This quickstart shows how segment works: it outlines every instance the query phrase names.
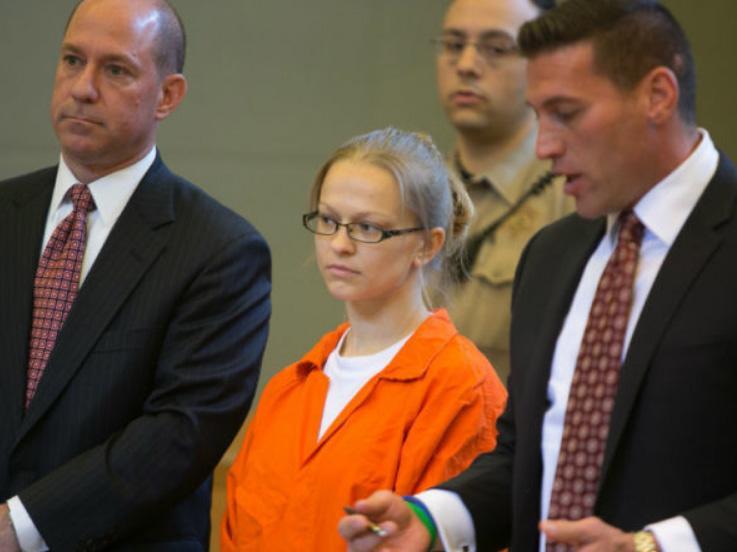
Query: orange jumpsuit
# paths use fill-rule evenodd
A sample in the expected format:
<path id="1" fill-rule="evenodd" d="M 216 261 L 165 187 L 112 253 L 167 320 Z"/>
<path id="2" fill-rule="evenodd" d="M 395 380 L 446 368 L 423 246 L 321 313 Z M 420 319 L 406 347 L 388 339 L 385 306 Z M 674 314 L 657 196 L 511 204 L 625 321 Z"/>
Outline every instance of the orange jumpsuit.
<path id="1" fill-rule="evenodd" d="M 346 323 L 324 336 L 304 358 L 275 375 L 265 389 L 237 459 L 227 477 L 227 511 L 221 529 L 222 551 L 343 551 L 347 548 L 336 530 L 345 506 L 380 489 L 391 489 L 403 495 L 419 492 L 462 471 L 481 452 L 492 449 L 496 441 L 495 421 L 504 408 L 507 392 L 488 362 L 469 340 L 460 336 L 444 310 L 437 311 L 423 322 L 390 363 L 361 388 L 318 441 L 318 435 L 329 381 L 321 369 L 347 327 Z"/>

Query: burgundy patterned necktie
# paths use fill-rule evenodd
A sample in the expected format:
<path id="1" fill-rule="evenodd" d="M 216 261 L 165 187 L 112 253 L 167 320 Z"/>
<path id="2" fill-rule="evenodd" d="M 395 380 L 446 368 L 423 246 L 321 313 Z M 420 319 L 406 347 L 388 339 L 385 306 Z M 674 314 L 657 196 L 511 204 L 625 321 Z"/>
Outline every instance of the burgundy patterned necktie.
<path id="1" fill-rule="evenodd" d="M 620 214 L 618 242 L 599 280 L 579 351 L 566 409 L 562 440 L 550 502 L 549 519 L 578 520 L 592 515 L 598 487 L 611 414 L 618 385 L 624 341 L 633 295 L 633 288 L 644 227 L 630 209 Z M 548 543 L 546 550 L 560 552 L 568 550 L 568 546 Z"/>
<path id="2" fill-rule="evenodd" d="M 55 229 L 42 254 L 34 280 L 33 303 L 33 313 L 30 338 L 25 403 L 26 410 L 35 393 L 56 341 L 57 336 L 69 312 L 78 292 L 81 269 L 86 241 L 88 212 L 95 208 L 88 186 L 76 183 L 69 191 L 73 205 L 73 210 Z"/>

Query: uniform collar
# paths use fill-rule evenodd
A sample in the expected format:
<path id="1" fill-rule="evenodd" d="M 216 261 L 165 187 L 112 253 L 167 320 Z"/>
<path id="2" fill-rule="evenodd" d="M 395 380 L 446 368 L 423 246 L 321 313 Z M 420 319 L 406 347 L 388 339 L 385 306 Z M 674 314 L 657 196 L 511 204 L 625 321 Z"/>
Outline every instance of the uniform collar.
<path id="1" fill-rule="evenodd" d="M 462 181 L 470 188 L 481 186 L 489 187 L 493 189 L 510 205 L 514 204 L 529 188 L 537 179 L 548 171 L 550 166 L 550 162 L 538 160 L 535 153 L 535 146 L 537 135 L 537 127 L 533 126 L 518 147 L 513 149 L 502 159 L 487 171 L 477 174 L 472 174 L 463 166 L 457 151 L 453 153 L 453 164 Z"/>
<path id="2" fill-rule="evenodd" d="M 438 309 L 425 319 L 418 327 L 410 338 L 392 360 L 385 370 L 379 374 L 379 378 L 394 380 L 412 380 L 423 376 L 428 366 L 437 354 L 458 332 L 449 317 L 446 309 Z M 322 370 L 325 362 L 330 353 L 334 350 L 342 335 L 348 328 L 348 323 L 343 323 L 334 330 L 325 335 L 296 365 L 296 373 L 298 378 L 305 378 L 314 370 Z"/>

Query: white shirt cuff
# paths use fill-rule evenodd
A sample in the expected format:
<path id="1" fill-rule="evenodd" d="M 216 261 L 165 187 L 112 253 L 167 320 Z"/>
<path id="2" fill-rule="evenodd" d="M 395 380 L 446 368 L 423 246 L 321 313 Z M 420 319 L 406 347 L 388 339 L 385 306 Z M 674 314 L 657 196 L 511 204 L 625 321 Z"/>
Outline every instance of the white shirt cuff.
<path id="1" fill-rule="evenodd" d="M 471 515 L 458 495 L 454 492 L 437 489 L 431 489 L 417 494 L 416 498 L 422 501 L 430 512 L 437 527 L 440 543 L 432 550 L 444 550 L 448 552 L 476 552 L 475 532 Z"/>
<path id="2" fill-rule="evenodd" d="M 692 528 L 686 519 L 682 516 L 678 516 L 663 521 L 648 525 L 645 529 L 652 532 L 662 552 L 702 552 Z"/>
<path id="3" fill-rule="evenodd" d="M 7 501 L 10 516 L 20 547 L 23 552 L 47 552 L 49 549 L 36 527 L 18 496 L 14 496 Z"/>

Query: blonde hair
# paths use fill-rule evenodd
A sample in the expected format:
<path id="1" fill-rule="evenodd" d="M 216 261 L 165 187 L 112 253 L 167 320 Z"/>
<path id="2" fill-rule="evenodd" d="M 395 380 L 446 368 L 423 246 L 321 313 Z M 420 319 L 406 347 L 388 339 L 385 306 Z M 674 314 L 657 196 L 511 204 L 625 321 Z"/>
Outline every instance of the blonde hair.
<path id="1" fill-rule="evenodd" d="M 428 230 L 438 227 L 445 231 L 445 241 L 441 249 L 423 271 L 423 294 L 427 303 L 431 305 L 430 296 L 441 296 L 456 277 L 454 261 L 461 252 L 473 212 L 473 206 L 464 186 L 450 176 L 444 158 L 428 135 L 388 127 L 352 138 L 337 149 L 319 170 L 311 190 L 310 205 L 312 210 L 317 210 L 323 182 L 332 165 L 339 161 L 347 160 L 367 163 L 388 171 L 394 178 L 398 186 L 403 207 L 415 215 L 420 226 Z"/>

